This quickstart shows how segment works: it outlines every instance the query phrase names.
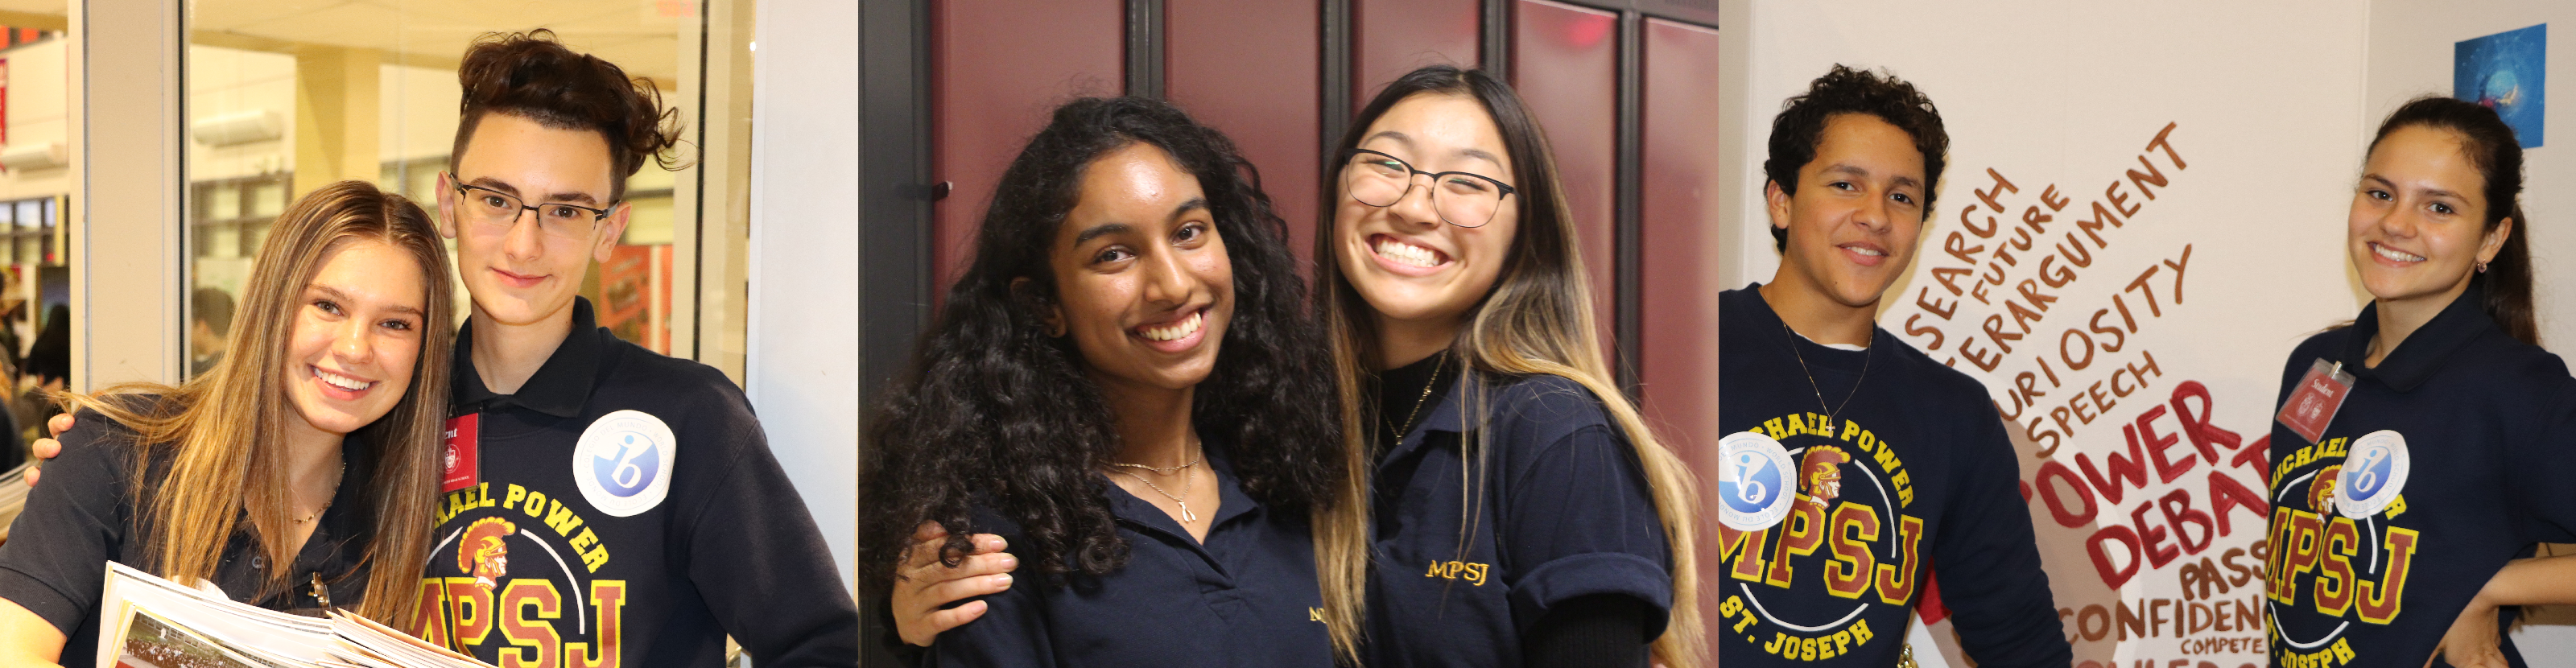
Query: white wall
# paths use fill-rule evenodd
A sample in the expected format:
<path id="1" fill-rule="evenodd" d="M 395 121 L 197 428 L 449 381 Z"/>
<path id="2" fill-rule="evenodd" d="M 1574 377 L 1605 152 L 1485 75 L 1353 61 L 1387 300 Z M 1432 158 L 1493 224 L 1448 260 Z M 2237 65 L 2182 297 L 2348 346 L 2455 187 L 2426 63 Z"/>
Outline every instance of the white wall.
<path id="1" fill-rule="evenodd" d="M 859 396 L 858 323 L 858 20 L 856 4 L 835 0 L 765 0 L 759 4 L 754 70 L 753 179 L 746 384 L 774 452 L 785 466 L 829 542 L 847 584 L 855 582 L 856 499 Z"/>
<path id="2" fill-rule="evenodd" d="M 1876 1 L 1823 5 L 1782 2 L 1729 3 L 1730 63 L 1726 83 L 1733 141 L 1722 147 L 1733 204 L 1719 221 L 1734 244 L 1721 261 L 1726 288 L 1769 278 L 1778 265 L 1759 196 L 1769 123 L 1783 100 L 1835 62 L 1888 68 L 1921 86 L 1942 107 L 1954 143 L 1937 219 L 1927 227 L 1914 274 L 1946 257 L 1940 245 L 1993 166 L 2021 183 L 2086 183 L 2093 196 L 2155 127 L 2174 120 L 2193 168 L 2132 225 L 2199 227 L 2192 266 L 2247 290 L 2199 283 L 2191 319 L 2149 342 L 2169 369 L 2190 369 L 2185 377 L 2236 376 L 2240 386 L 2269 388 L 2281 351 L 2307 331 L 2355 313 L 2363 297 L 2344 275 L 2341 223 L 2367 135 L 2396 104 L 2423 93 L 2451 94 L 2453 42 L 2542 23 L 2576 28 L 2576 4 L 2547 0 L 2478 0 L 2438 3 L 2386 0 L 2322 0 L 2289 3 L 2181 2 L 2122 7 L 1983 0 L 1938 6 Z M 2576 343 L 2576 289 L 2552 289 L 2576 279 L 2576 233 L 2560 222 L 2576 215 L 2576 157 L 2562 156 L 2564 137 L 2527 152 L 2525 209 L 2532 227 L 2544 339 L 2563 354 Z M 2539 665 L 2568 665 L 2576 650 L 2576 617 L 2557 609 L 2515 633 L 2524 655 Z M 1883 325 L 1898 331 L 1921 283 L 1901 282 L 1883 304 Z M 2221 419 L 2259 432 L 2267 388 L 2253 407 L 2223 406 Z M 2562 95 L 2546 122 L 2573 137 L 2576 99 Z M 2576 77 L 2576 56 L 2560 45 L 2547 58 L 2561 81 Z M 2248 359 L 2248 372 L 2231 374 L 2218 367 L 2229 354 Z M 2068 599 L 2059 562 L 2051 560 L 2052 581 Z M 2167 238 L 2168 232 L 2128 232 L 2128 238 Z"/>
<path id="3" fill-rule="evenodd" d="M 2071 467 L 2078 451 L 2096 460 L 2124 444 L 2119 424 L 2141 418 L 2185 380 L 2201 381 L 2213 394 L 2215 423 L 2252 440 L 2265 432 L 2283 357 L 2306 334 L 2350 316 L 2358 309 L 2344 274 L 2342 222 L 2361 145 L 2369 6 L 2361 0 L 2250 3 L 2226 0 L 2115 4 L 1978 0 L 1938 4 L 1864 0 L 1840 3 L 1745 2 L 1727 31 L 1747 50 L 1728 73 L 1742 92 L 1730 112 L 1742 120 L 1727 146 L 1727 288 L 1770 279 L 1778 264 L 1763 204 L 1761 167 L 1774 114 L 1835 63 L 1886 69 L 1920 87 L 1941 110 L 1950 138 L 1949 163 L 1909 273 L 1882 302 L 1881 327 L 1984 382 L 1997 403 L 2012 409 L 2015 376 L 2039 373 L 2041 415 L 2150 351 L 2163 373 L 2146 391 L 2078 427 L 2045 456 L 2030 442 L 2021 443 L 2022 478 L 2052 461 Z M 2091 262 L 2074 282 L 2042 291 L 2058 299 L 1990 370 L 1974 365 L 1960 347 L 1971 338 L 1988 354 L 2000 346 L 1979 331 L 1986 317 L 2008 313 L 2005 303 L 2049 249 L 2022 251 L 1986 304 L 1950 294 L 1929 276 L 1933 267 L 1973 267 L 1982 275 L 2021 214 L 2050 185 L 2071 202 L 2046 225 L 2045 244 L 2062 244 L 2114 181 L 2137 210 L 2090 247 Z M 2177 570 L 2262 541 L 2260 511 L 2233 510 L 2233 531 L 2186 558 L 2144 568 L 2115 587 L 2088 559 L 2083 542 L 2098 532 L 2133 523 L 2126 511 L 2146 499 L 2182 491 L 2199 510 L 2213 507 L 2204 472 L 2196 468 L 2185 477 L 2130 490 L 2117 509 L 2103 498 L 2093 519 L 2065 528 L 2034 502 L 2046 568 L 2060 608 L 2080 610 L 2184 599 Z M 2084 371 L 2056 360 L 2060 335 L 2123 294 L 2141 322 L 2121 352 L 2101 352 Z M 2264 662 L 2261 650 L 2210 655 L 2188 648 L 2170 629 L 2149 638 L 2104 637 L 2077 643 L 2079 660 Z M 1994 183 L 1989 167 L 2006 175 L 2020 190 L 2002 195 L 2002 224 L 1999 237 L 1966 236 L 1979 262 L 1965 263 L 1944 252 L 1944 240 L 1966 229 L 1959 215 Z M 2184 304 L 2173 303 L 2171 269 L 2154 276 L 2161 317 L 2125 288 L 2140 272 L 2176 258 L 2191 247 Z M 2123 178 L 2144 153 L 2170 182 L 2149 199 Z M 2172 144 L 2188 168 L 2145 146 L 2170 122 Z M 2250 467 L 2215 465 L 2238 484 L 2261 490 L 2264 482 Z M 1950 318 L 1927 315 L 1916 299 L 1926 291 L 1957 309 Z M 1941 339 L 1906 332 L 1917 318 L 1941 329 Z M 1918 652 L 1927 668 L 1955 654 Z M 2259 629 L 2218 635 L 2261 641 Z M 2168 412 L 2157 428 L 2175 428 Z"/>
<path id="4" fill-rule="evenodd" d="M 2576 141 L 2576 98 L 2568 98 L 2568 77 L 2576 77 L 2576 53 L 2565 46 L 2576 30 L 2576 4 L 2539 0 L 2457 0 L 2436 4 L 2374 0 L 2371 5 L 2365 132 L 2406 100 L 2425 93 L 2452 95 L 2455 42 L 2548 22 L 2554 41 L 2546 55 L 2546 70 L 2557 75 L 2543 97 L 2553 98 L 2543 122 L 2554 134 L 2544 146 L 2526 150 L 2523 203 L 2530 226 L 2517 228 L 2532 244 L 2539 315 L 2544 345 L 2562 356 L 2576 353 L 2576 289 L 2564 288 L 2576 279 L 2576 219 L 2576 180 L 2576 157 L 2565 146 Z M 2557 606 L 2538 613 L 2536 622 L 2514 633 L 2521 653 L 2536 665 L 2576 665 L 2576 621 L 2576 608 Z"/>

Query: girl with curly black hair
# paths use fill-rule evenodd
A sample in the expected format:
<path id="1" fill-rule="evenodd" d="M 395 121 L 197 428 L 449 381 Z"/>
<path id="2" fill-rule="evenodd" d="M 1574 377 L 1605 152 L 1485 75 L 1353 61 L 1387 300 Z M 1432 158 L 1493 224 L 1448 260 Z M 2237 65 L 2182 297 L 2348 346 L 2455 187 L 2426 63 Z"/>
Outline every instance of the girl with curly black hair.
<path id="1" fill-rule="evenodd" d="M 1329 602 L 1318 583 L 1314 531 L 1350 509 L 1332 496 L 1343 484 L 1341 440 L 1328 368 L 1313 362 L 1323 337 L 1310 320 L 1285 230 L 1251 167 L 1226 138 L 1161 101 L 1096 97 L 1064 104 L 1005 171 L 978 235 L 974 260 L 948 293 L 941 315 L 871 427 L 861 478 L 861 582 L 879 596 L 899 583 L 916 527 L 930 521 L 959 531 L 941 542 L 939 559 L 951 564 L 976 551 L 967 536 L 979 531 L 999 534 L 1038 579 L 983 598 L 980 622 L 948 632 L 928 652 L 933 665 L 1212 665 L 1251 655 L 1276 665 L 1327 665 L 1352 651 L 1354 619 L 1356 595 Z"/>

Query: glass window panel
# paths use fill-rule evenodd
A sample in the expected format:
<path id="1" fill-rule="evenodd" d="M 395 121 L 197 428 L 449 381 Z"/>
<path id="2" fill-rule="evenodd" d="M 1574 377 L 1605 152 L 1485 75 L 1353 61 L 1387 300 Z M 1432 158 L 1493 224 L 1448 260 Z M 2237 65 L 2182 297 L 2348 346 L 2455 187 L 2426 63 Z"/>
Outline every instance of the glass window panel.
<path id="1" fill-rule="evenodd" d="M 287 190 L 287 183 L 281 180 L 276 180 L 257 184 L 251 187 L 250 204 L 242 208 L 238 217 L 243 218 L 272 218 L 282 213 L 290 199 Z"/>
<path id="2" fill-rule="evenodd" d="M 603 326 L 649 349 L 671 353 L 673 297 L 694 303 L 693 293 L 671 291 L 689 267 L 674 267 L 677 244 L 699 237 L 698 169 L 734 170 L 733 155 L 700 156 L 697 119 L 708 73 L 702 19 L 711 3 L 729 15 L 750 16 L 753 0 L 558 0 L 542 3 L 507 2 L 507 11 L 481 11 L 446 0 L 384 0 L 288 7 L 271 0 L 196 0 L 189 5 L 190 42 L 184 77 L 191 125 L 184 163 L 189 184 L 208 189 L 191 210 L 193 285 L 237 293 L 270 226 L 296 196 L 340 179 L 362 179 L 413 199 L 435 215 L 439 173 L 449 167 L 461 97 L 454 66 L 473 40 L 484 33 L 548 26 L 567 47 L 616 63 L 630 76 L 652 80 L 667 108 L 679 110 L 684 130 L 683 157 L 696 159 L 682 175 L 649 162 L 627 183 L 630 225 L 607 261 L 593 265 L 581 292 L 597 306 Z M 467 313 L 461 281 L 449 278 L 459 289 L 458 315 Z"/>
<path id="3" fill-rule="evenodd" d="M 228 187 L 216 187 L 208 190 L 208 204 L 203 215 L 210 219 L 221 220 L 241 217 L 241 192 L 238 188 Z"/>

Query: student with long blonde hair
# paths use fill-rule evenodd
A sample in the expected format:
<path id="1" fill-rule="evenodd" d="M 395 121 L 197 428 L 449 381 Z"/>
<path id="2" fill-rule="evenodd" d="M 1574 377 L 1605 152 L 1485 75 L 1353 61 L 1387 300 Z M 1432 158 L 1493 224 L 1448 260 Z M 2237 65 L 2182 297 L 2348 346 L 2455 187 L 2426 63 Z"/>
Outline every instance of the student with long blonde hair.
<path id="1" fill-rule="evenodd" d="M 104 563 L 114 560 L 183 583 L 209 579 L 235 600 L 277 610 L 347 609 L 389 624 L 407 624 L 416 604 L 433 516 L 454 320 L 447 255 L 426 212 L 405 198 L 350 180 L 306 194 L 278 218 L 253 264 L 228 350 L 213 370 L 178 386 L 136 382 L 65 400 L 92 428 L 65 435 L 64 449 L 0 548 L 0 665 L 87 665 L 99 630 Z"/>
<path id="2" fill-rule="evenodd" d="M 1693 478 L 1617 386 L 1604 356 L 1572 216 L 1543 132 L 1512 89 L 1483 71 L 1431 65 L 1398 78 L 1359 113 L 1341 142 L 1318 244 L 1317 296 L 1340 391 L 1352 479 L 1340 493 L 1372 512 L 1341 528 L 1326 568 L 1348 589 L 1367 581 L 1369 666 L 1644 665 L 1650 657 L 1672 667 L 1703 663 L 1692 543 L 1696 520 Z"/>

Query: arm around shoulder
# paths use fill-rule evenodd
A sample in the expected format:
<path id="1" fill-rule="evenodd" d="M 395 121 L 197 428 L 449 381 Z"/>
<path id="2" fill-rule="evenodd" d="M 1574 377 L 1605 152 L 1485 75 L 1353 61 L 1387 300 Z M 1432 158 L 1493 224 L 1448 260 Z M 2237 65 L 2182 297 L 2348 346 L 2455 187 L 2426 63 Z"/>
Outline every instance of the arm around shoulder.
<path id="1" fill-rule="evenodd" d="M 24 607 L 5 599 L 0 599 L 0 668 L 48 668 L 60 666 L 61 653 L 67 640 L 66 635 L 50 622 Z"/>

